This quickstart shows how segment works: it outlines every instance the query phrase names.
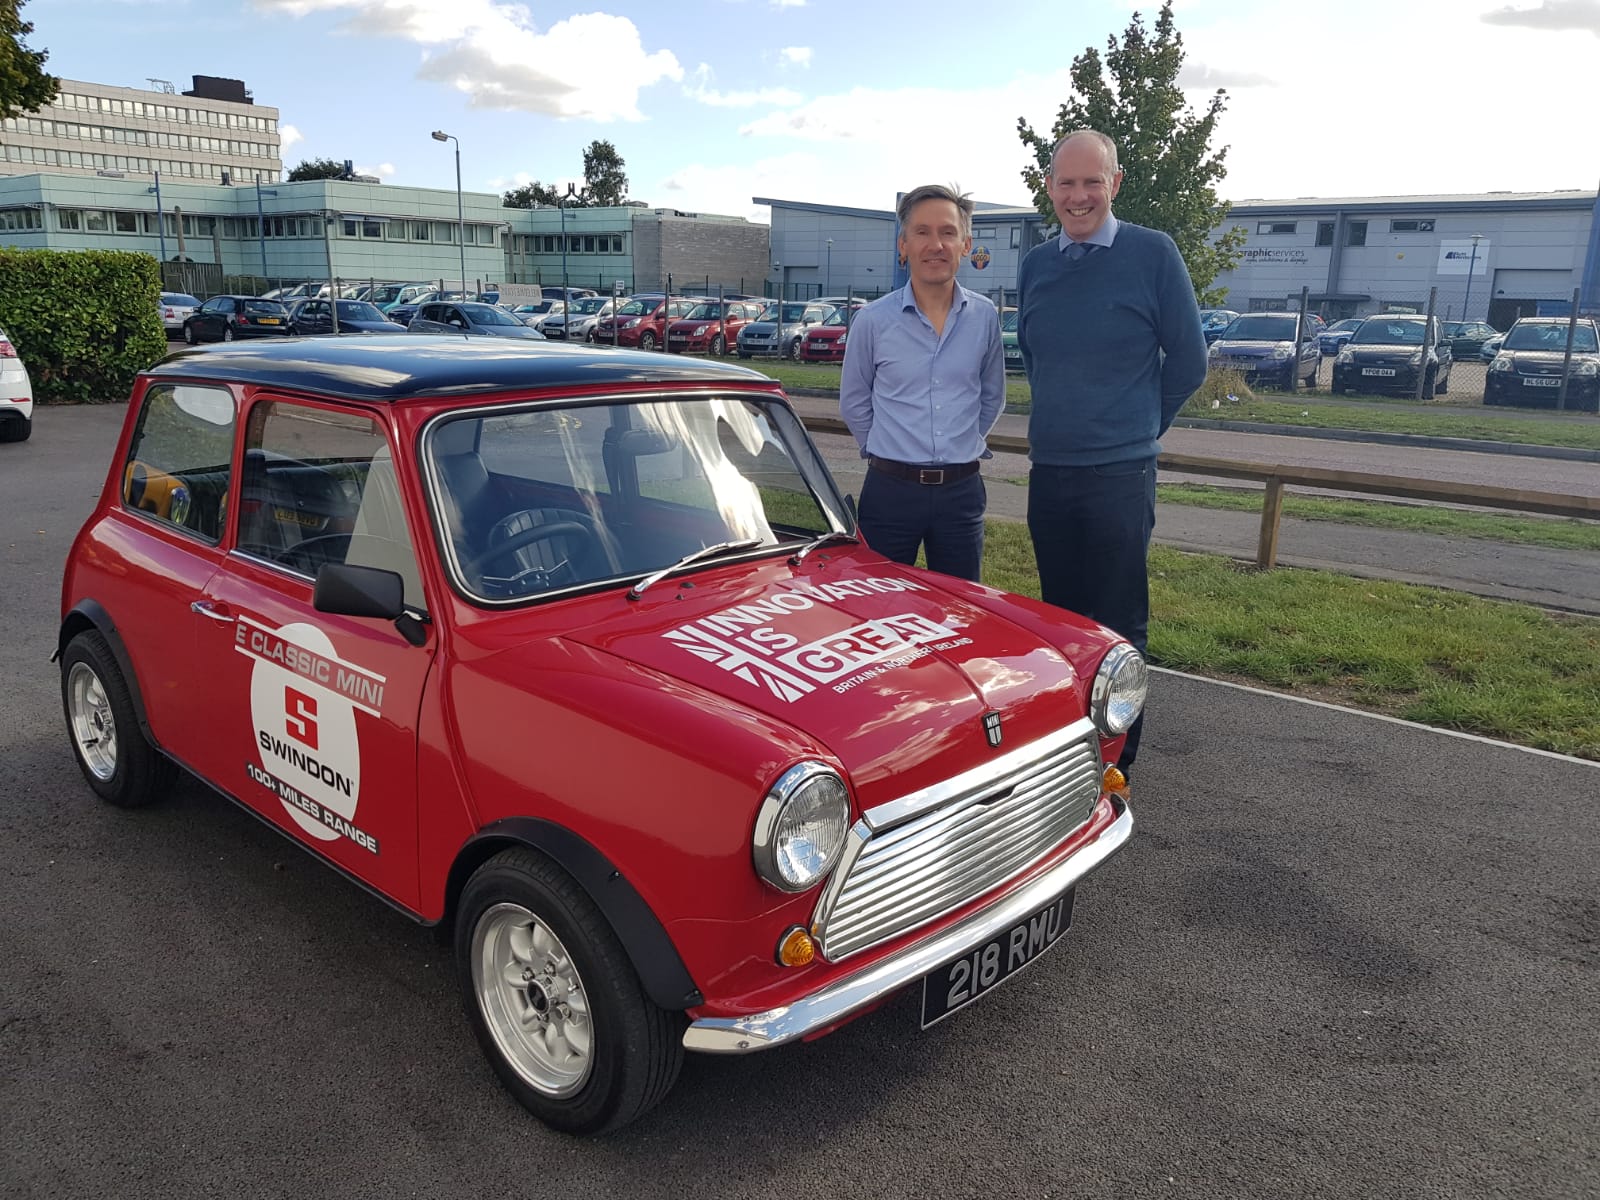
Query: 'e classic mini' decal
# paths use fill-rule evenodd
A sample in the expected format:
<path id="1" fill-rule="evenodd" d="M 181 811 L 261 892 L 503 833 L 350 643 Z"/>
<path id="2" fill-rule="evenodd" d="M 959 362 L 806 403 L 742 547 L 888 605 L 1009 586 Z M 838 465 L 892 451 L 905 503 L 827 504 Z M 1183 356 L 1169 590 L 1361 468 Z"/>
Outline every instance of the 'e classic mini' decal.
<path id="1" fill-rule="evenodd" d="M 770 594 L 758 601 L 728 608 L 665 633 L 666 640 L 791 704 L 826 684 L 841 693 L 880 674 L 933 652 L 971 643 L 955 629 L 915 612 L 874 618 L 808 643 L 777 627 L 787 616 L 849 597 L 930 590 L 924 585 L 909 579 L 889 577 L 818 585 Z"/>
<path id="2" fill-rule="evenodd" d="M 354 824 L 360 794 L 361 756 L 355 716 L 356 709 L 380 717 L 386 678 L 338 658 L 326 633 L 310 624 L 294 623 L 273 629 L 241 617 L 235 627 L 235 650 L 253 660 L 250 686 L 253 731 L 260 761 L 245 763 L 249 778 L 277 795 L 290 817 L 310 836 L 326 842 L 344 838 L 374 854 L 380 853 L 377 839 Z"/>

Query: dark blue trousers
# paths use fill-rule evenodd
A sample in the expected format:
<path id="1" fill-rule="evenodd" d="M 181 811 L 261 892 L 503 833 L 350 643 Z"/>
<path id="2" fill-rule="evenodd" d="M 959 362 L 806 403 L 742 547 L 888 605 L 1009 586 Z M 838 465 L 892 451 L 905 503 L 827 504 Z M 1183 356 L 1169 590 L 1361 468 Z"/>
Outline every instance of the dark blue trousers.
<path id="1" fill-rule="evenodd" d="M 889 475 L 869 466 L 858 506 L 858 526 L 869 547 L 891 560 L 908 565 L 915 564 L 919 548 L 924 549 L 928 569 L 979 582 L 983 549 L 986 490 L 980 473 L 944 485 L 927 485 Z"/>
<path id="2" fill-rule="evenodd" d="M 1142 653 L 1146 651 L 1149 614 L 1147 555 L 1155 520 L 1156 461 L 1152 458 L 1088 467 L 1031 466 L 1029 481 L 1028 523 L 1041 583 L 1041 596 L 1046 602 L 1088 616 L 1127 638 Z M 1119 764 L 1128 769 L 1136 757 L 1143 726 L 1142 714 L 1130 730 Z"/>

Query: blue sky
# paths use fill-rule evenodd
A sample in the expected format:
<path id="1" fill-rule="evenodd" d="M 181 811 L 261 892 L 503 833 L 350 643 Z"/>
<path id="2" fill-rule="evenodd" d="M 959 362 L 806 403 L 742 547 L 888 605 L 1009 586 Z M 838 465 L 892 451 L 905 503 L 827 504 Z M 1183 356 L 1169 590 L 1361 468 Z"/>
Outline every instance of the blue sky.
<path id="1" fill-rule="evenodd" d="M 65 77 L 141 88 L 159 77 L 186 89 L 195 73 L 244 79 L 258 102 L 280 108 L 286 168 L 306 157 L 346 159 L 394 184 L 455 188 L 453 147 L 429 139 L 437 127 L 460 137 L 464 188 L 497 192 L 520 182 L 581 180 L 581 152 L 595 137 L 611 140 L 625 159 L 632 197 L 655 205 L 768 219 L 752 196 L 889 208 L 896 192 L 928 181 L 953 182 L 985 201 L 1026 204 L 1017 117 L 1046 130 L 1068 89 L 1071 58 L 1125 27 L 1135 6 L 1125 0 L 1018 0 L 994 5 L 948 0 L 675 0 L 671 2 L 430 0 L 29 0 L 21 14 L 36 25 L 28 44 L 50 51 L 49 69 Z M 1592 124 L 1592 81 L 1600 55 L 1600 0 L 1344 0 L 1336 4 L 1288 4 L 1278 0 L 1183 0 L 1174 11 L 1188 51 L 1183 80 L 1197 109 L 1219 85 L 1230 93 L 1218 140 L 1229 145 L 1225 199 L 1594 188 L 1600 176 L 1600 142 L 1577 131 Z"/>

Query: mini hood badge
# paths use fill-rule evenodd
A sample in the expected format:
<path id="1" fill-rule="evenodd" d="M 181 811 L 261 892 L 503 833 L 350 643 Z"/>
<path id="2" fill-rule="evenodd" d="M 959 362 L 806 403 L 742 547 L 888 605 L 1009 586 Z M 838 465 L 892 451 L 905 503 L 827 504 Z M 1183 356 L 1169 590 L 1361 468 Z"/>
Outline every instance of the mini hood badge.
<path id="1" fill-rule="evenodd" d="M 999 747 L 1002 741 L 1001 718 L 1000 713 L 991 711 L 983 715 L 983 727 L 990 747 Z"/>

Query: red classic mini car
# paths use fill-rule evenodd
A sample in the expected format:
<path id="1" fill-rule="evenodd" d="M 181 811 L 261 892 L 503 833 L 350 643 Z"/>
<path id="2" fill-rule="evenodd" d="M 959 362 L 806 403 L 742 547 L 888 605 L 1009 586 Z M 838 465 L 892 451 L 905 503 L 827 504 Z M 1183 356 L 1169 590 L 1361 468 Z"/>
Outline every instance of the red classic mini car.
<path id="1" fill-rule="evenodd" d="M 158 800 L 182 767 L 417 920 L 451 930 L 466 1012 L 488 1060 L 516 1099 L 557 1129 L 593 1133 L 623 1124 L 663 1098 L 687 1050 L 741 1054 L 823 1034 L 905 988 L 920 988 L 922 1024 L 940 1021 L 1028 964 L 1068 930 L 1077 883 L 1127 841 L 1133 823 L 1112 761 L 1145 699 L 1145 663 L 1126 642 L 1084 618 L 984 586 L 893 564 L 858 541 L 849 506 L 775 382 L 741 367 L 637 353 L 502 342 L 346 338 L 180 351 L 139 377 L 102 494 L 66 562 L 58 653 L 69 740 L 92 791 L 121 807 Z"/>

